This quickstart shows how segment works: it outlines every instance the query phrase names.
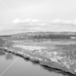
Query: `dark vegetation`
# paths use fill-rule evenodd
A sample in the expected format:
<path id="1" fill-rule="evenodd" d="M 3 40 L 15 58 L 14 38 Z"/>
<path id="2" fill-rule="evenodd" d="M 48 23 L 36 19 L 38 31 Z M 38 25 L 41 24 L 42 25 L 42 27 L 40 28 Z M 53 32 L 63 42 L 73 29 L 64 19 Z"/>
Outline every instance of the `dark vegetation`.
<path id="1" fill-rule="evenodd" d="M 5 42 L 1 37 L 0 40 L 0 47 L 4 47 L 2 46 L 6 43 Z"/>
<path id="2" fill-rule="evenodd" d="M 7 35 L 3 36 L 5 35 L 1 36 L 0 35 L 1 38 L 12 39 L 16 39 L 14 40 L 19 39 L 23 40 L 22 39 L 24 40 L 27 39 L 59 39 L 57 40 L 62 39 L 73 39 L 70 37 L 74 37 L 75 40 L 76 38 L 76 33 L 69 32 L 71 33 L 65 32 L 58 32 L 60 33 L 52 32 L 26 32 L 28 33 L 15 34 L 11 35 Z"/>

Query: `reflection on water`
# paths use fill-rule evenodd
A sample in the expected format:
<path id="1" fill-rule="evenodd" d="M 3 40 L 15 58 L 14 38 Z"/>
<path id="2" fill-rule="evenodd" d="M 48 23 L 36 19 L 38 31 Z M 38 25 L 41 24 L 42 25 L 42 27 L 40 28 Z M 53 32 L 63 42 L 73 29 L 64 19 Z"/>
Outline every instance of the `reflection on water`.
<path id="1" fill-rule="evenodd" d="M 9 53 L 8 52 L 5 56 L 7 60 L 12 59 L 13 59 L 13 55 Z"/>
<path id="2" fill-rule="evenodd" d="M 4 55 L 5 54 L 5 50 L 4 52 L 1 48 L 0 51 L 0 56 Z"/>
<path id="3" fill-rule="evenodd" d="M 9 60 L 13 59 L 13 55 L 10 53 L 8 53 L 4 51 L 1 49 L 0 50 L 0 56 L 3 56 L 4 55 L 7 60 Z"/>
<path id="4" fill-rule="evenodd" d="M 22 59 L 20 55 L 20 58 L 18 54 L 18 56 L 16 56 L 10 53 L 8 53 L 2 50 L 0 50 L 0 68 L 1 66 L 0 71 L 0 75 L 5 69 L 5 73 L 1 76 L 73 76 L 73 75 L 67 72 L 65 72 L 61 70 L 54 68 L 48 68 L 50 67 L 43 65 L 38 66 L 40 65 L 37 65 L 40 63 L 37 61 L 32 61 L 32 62 L 28 59 L 30 58 L 26 58 L 26 59 L 22 57 Z M 11 65 L 14 60 L 17 59 L 18 57 L 18 59 L 8 70 L 6 69 L 10 66 L 8 65 Z"/>

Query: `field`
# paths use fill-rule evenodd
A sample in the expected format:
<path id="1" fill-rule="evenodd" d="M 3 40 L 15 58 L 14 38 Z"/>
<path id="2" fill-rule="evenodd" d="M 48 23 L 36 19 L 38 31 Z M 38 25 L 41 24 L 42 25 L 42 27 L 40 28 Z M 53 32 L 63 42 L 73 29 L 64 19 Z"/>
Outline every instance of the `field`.
<path id="1" fill-rule="evenodd" d="M 64 70 L 72 73 L 75 74 L 76 70 L 76 41 L 75 37 L 76 37 L 75 33 L 23 33 L 25 34 L 20 34 L 5 36 L 1 36 L 0 39 L 0 45 L 1 49 L 5 49 L 6 51 L 14 54 L 18 54 L 24 56 L 26 59 L 27 57 L 31 59 L 29 60 L 36 61 L 40 61 L 40 64 L 44 65 L 45 64 L 50 67 L 52 67 Z"/>

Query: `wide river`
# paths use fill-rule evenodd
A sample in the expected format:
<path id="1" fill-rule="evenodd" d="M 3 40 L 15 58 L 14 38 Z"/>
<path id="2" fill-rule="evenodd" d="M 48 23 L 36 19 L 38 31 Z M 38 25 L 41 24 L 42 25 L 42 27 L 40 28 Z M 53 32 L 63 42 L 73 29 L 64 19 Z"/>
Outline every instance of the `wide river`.
<path id="1" fill-rule="evenodd" d="M 13 55 L 9 53 L 3 52 L 1 50 L 0 55 L 0 76 L 64 76 L 60 73 L 56 73 L 55 71 L 50 70 L 50 71 L 46 68 L 44 68 L 38 64 L 36 64 L 32 62 L 29 60 L 25 60 L 25 59 L 18 56 Z"/>

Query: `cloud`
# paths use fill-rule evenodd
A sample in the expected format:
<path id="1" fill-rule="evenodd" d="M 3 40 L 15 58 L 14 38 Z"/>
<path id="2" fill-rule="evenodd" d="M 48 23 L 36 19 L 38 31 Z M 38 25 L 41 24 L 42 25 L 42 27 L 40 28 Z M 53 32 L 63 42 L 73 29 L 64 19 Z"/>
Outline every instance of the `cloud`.
<path id="1" fill-rule="evenodd" d="M 27 24 L 25 23 L 32 24 L 36 24 L 43 25 L 50 23 L 55 24 L 71 24 L 69 25 L 73 24 L 71 25 L 76 25 L 76 20 L 72 20 L 60 19 L 56 19 L 49 21 L 48 22 L 48 23 L 46 22 L 48 21 L 44 21 L 37 19 L 30 19 L 32 18 L 24 19 L 20 19 L 18 18 L 12 21 L 14 22 L 11 23 L 18 23 L 16 24 L 20 23 L 24 23 Z"/>
<path id="2" fill-rule="evenodd" d="M 18 19 L 14 21 L 18 21 L 15 23 L 24 23 L 24 27 L 27 27 L 29 29 L 27 30 L 34 31 L 75 31 L 76 27 L 76 20 L 68 20 L 60 19 L 56 19 L 49 21 L 44 21 L 36 19 L 32 19 L 31 18 L 27 19 L 23 19 L 25 20 Z"/>
<path id="3" fill-rule="evenodd" d="M 56 23 L 60 23 L 65 24 L 63 23 L 69 24 L 73 22 L 69 20 L 68 20 L 56 19 L 51 22 Z"/>
<path id="4" fill-rule="evenodd" d="M 14 20 L 13 23 L 27 23 L 31 22 L 29 23 L 34 22 L 41 22 L 41 20 L 37 19 L 30 19 L 32 18 L 24 19 L 20 19 L 18 18 Z"/>
<path id="5" fill-rule="evenodd" d="M 71 24 L 76 25 L 76 20 L 71 20 L 59 19 L 55 19 L 51 21 L 51 23 L 62 24 Z"/>
<path id="6" fill-rule="evenodd" d="M 20 19 L 18 18 L 12 21 L 13 24 L 20 24 L 24 26 L 28 26 L 27 25 L 32 27 L 36 26 L 34 27 L 41 26 L 45 26 L 46 24 L 47 23 L 43 21 L 38 19 L 33 19 L 29 18 L 25 19 Z"/>
<path id="7" fill-rule="evenodd" d="M 7 34 L 18 33 L 32 31 L 36 32 L 39 31 L 45 31 L 56 32 L 67 31 L 68 33 L 68 31 L 72 32 L 76 32 L 76 20 L 69 20 L 57 19 L 50 21 L 44 21 L 37 19 L 30 19 L 32 18 L 24 19 L 20 19 L 18 18 L 14 20 L 13 19 L 12 23 L 8 24 L 0 25 L 0 34 Z"/>
<path id="8" fill-rule="evenodd" d="M 14 20 L 13 23 L 20 23 L 22 21 L 18 18 Z"/>
<path id="9" fill-rule="evenodd" d="M 32 18 L 26 19 L 20 19 L 18 18 L 14 20 L 13 19 L 12 23 L 11 23 L 0 25 L 0 34 L 11 34 L 17 32 L 15 33 L 21 32 L 34 31 L 35 30 L 36 31 L 40 29 L 41 30 L 46 24 L 40 20 L 38 19 L 30 19 Z"/>

